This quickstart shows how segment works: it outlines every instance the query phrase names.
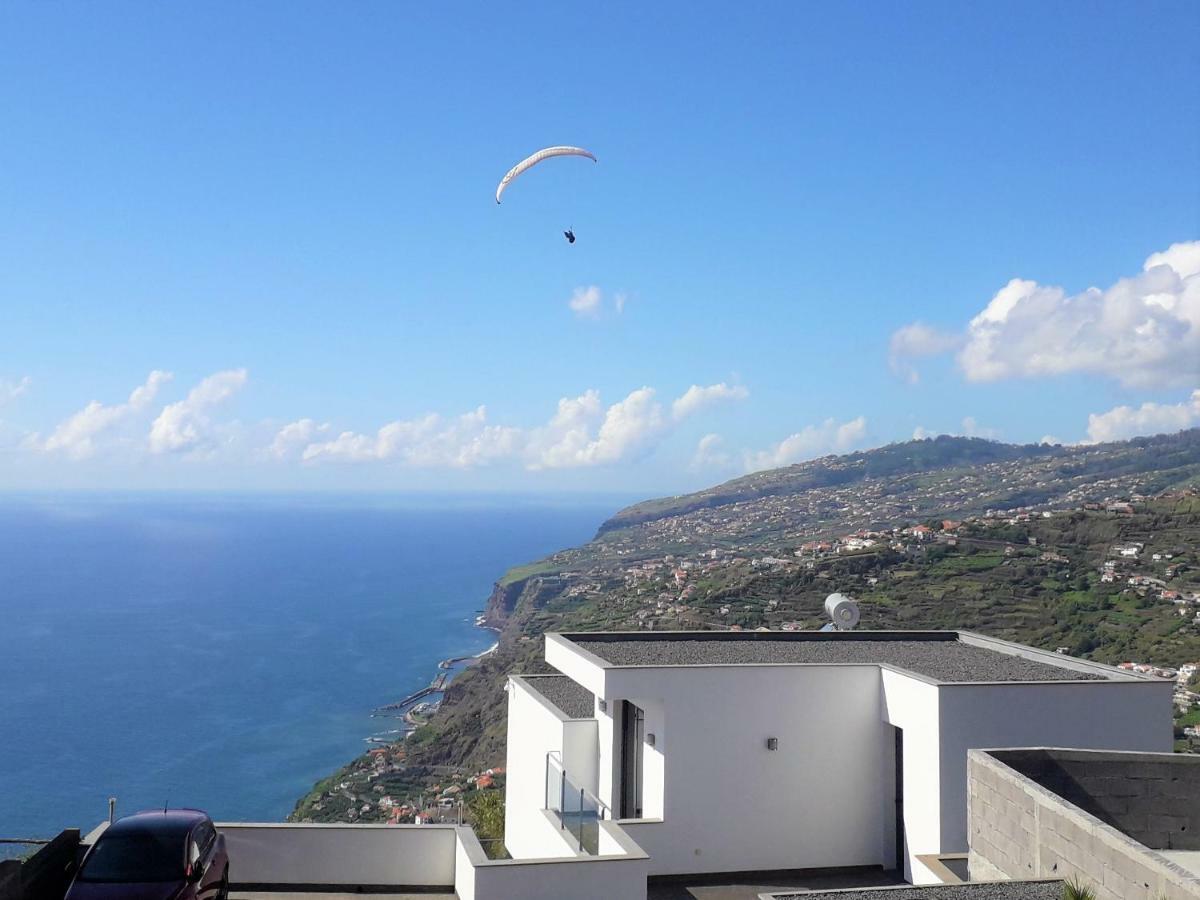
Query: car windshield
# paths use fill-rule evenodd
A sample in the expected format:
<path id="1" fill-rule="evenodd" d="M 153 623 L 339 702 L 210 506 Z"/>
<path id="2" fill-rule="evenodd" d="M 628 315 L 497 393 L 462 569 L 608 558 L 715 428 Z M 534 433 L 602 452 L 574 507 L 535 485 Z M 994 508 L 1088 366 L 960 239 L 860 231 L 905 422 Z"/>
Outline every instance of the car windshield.
<path id="1" fill-rule="evenodd" d="M 145 832 L 103 835 L 88 856 L 79 876 L 81 880 L 92 882 L 120 882 L 125 883 L 174 881 L 183 878 L 183 836 L 179 833 L 156 834 Z"/>

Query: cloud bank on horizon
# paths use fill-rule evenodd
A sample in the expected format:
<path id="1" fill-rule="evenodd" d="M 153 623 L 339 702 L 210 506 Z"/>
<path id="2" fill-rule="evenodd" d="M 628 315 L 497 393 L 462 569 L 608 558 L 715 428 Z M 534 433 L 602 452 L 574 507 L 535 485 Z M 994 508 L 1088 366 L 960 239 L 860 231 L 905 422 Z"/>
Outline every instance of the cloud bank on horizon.
<path id="1" fill-rule="evenodd" d="M 221 413 L 250 382 L 247 368 L 219 370 L 197 381 L 180 400 L 162 401 L 175 377 L 157 368 L 119 402 L 92 400 L 44 434 L 0 420 L 0 450 L 70 463 L 159 459 L 293 464 L 298 466 L 384 464 L 417 469 L 466 469 L 502 465 L 538 472 L 634 464 L 653 454 L 687 423 L 700 420 L 714 408 L 750 401 L 750 390 L 738 383 L 694 384 L 667 401 L 645 384 L 606 406 L 596 388 L 559 399 L 552 414 L 538 425 L 493 422 L 486 404 L 453 416 L 437 412 L 387 422 L 373 431 L 337 430 L 332 422 L 306 417 L 282 424 L 268 419 L 247 424 Z M 1200 241 L 1176 243 L 1147 257 L 1140 272 L 1103 289 L 1091 288 L 1076 294 L 1020 278 L 1011 279 L 959 332 L 945 331 L 915 320 L 891 334 L 887 363 L 892 372 L 920 390 L 920 360 L 951 354 L 966 384 L 1080 375 L 1108 380 L 1126 389 L 1186 390 L 1180 401 L 1125 404 L 1089 414 L 1079 443 L 1096 443 L 1200 426 Z M 717 432 L 700 436 L 687 467 L 694 472 L 751 472 L 886 442 L 870 431 L 866 415 L 807 423 L 764 447 L 737 447 Z M 589 286 L 577 288 L 567 305 L 581 319 L 622 312 L 626 298 Z M 0 410 L 17 409 L 33 392 L 32 377 L 0 377 Z M 1003 435 L 966 415 L 957 434 L 999 439 Z M 918 425 L 910 437 L 931 437 L 938 433 Z"/>

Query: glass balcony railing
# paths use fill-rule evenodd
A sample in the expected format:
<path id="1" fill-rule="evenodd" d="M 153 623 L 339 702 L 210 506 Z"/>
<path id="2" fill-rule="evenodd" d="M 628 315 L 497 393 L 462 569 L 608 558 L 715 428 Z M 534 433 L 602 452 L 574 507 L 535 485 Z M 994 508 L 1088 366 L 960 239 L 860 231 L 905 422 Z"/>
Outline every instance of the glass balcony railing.
<path id="1" fill-rule="evenodd" d="M 555 750 L 546 755 L 546 776 L 545 809 L 555 813 L 562 829 L 569 833 L 572 842 L 580 852 L 596 856 L 599 852 L 599 821 L 607 817 L 607 807 L 591 792 L 572 781 L 562 762 L 561 755 Z"/>

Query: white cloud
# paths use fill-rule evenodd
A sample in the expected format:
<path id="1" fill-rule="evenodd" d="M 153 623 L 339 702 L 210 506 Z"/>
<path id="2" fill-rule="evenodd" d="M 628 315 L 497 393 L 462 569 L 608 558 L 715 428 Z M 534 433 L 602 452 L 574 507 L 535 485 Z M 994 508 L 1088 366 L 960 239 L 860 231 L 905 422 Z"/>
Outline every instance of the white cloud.
<path id="1" fill-rule="evenodd" d="M 300 452 L 319 436 L 326 434 L 331 430 L 331 425 L 327 423 L 318 424 L 314 419 L 304 418 L 283 426 L 277 431 L 271 444 L 266 450 L 266 455 L 275 459 L 284 460 Z"/>
<path id="2" fill-rule="evenodd" d="M 568 301 L 568 306 L 577 316 L 594 318 L 599 316 L 602 307 L 603 299 L 600 287 L 594 285 L 583 287 L 577 287 Z"/>
<path id="3" fill-rule="evenodd" d="M 535 440 L 529 467 L 534 469 L 576 467 L 610 464 L 635 458 L 667 430 L 668 424 L 661 405 L 656 401 L 654 388 L 643 387 L 633 391 L 624 399 L 609 406 L 597 431 L 592 434 L 592 422 L 573 415 L 570 428 L 557 435 L 554 421 L 546 434 Z M 539 449 L 546 435 L 551 437 L 550 442 Z M 572 403 L 583 402 L 585 395 Z"/>
<path id="4" fill-rule="evenodd" d="M 602 420 L 603 412 L 599 392 L 592 388 L 576 398 L 561 398 L 558 402 L 556 413 L 544 428 L 535 430 L 531 436 L 529 452 L 531 459 L 530 468 L 561 468 L 573 465 L 586 454 L 586 450 L 593 440 L 592 433 L 596 424 Z"/>
<path id="5" fill-rule="evenodd" d="M 932 430 L 920 425 L 916 426 L 912 434 L 912 440 L 923 440 L 944 435 L 949 436 L 960 436 L 977 437 L 992 440 L 999 438 L 1000 433 L 997 429 L 981 426 L 973 416 L 963 418 L 960 425 L 962 431 L 944 431 Z"/>
<path id="6" fill-rule="evenodd" d="M 745 389 L 714 385 L 706 387 L 694 386 L 672 404 L 672 415 L 668 415 L 651 387 L 640 387 L 605 409 L 596 390 L 559 400 L 554 414 L 546 424 L 531 428 L 490 424 L 484 406 L 451 420 L 435 414 L 389 423 L 372 435 L 346 431 L 326 440 L 310 440 L 299 453 L 302 461 L 391 462 L 407 466 L 467 468 L 501 462 L 520 464 L 531 470 L 589 467 L 630 461 L 653 450 L 682 419 L 695 414 L 712 402 L 746 395 Z M 308 419 L 287 426 L 276 437 L 282 449 L 276 458 L 286 458 L 304 434 L 314 427 Z"/>
<path id="7" fill-rule="evenodd" d="M 1089 442 L 1105 442 L 1121 440 L 1141 435 L 1175 432 L 1200 425 L 1200 388 L 1192 392 L 1189 399 L 1177 404 L 1145 403 L 1136 408 L 1125 405 L 1116 407 L 1106 412 L 1089 415 L 1087 432 Z"/>
<path id="8" fill-rule="evenodd" d="M 27 442 L 28 446 L 51 453 L 60 453 L 72 459 L 81 460 L 95 455 L 98 440 L 138 413 L 146 410 L 153 402 L 162 386 L 172 379 L 171 373 L 155 370 L 150 373 L 145 383 L 134 389 L 125 403 L 109 405 L 94 401 L 59 424 L 44 442 L 34 436 Z"/>
<path id="9" fill-rule="evenodd" d="M 724 442 L 720 435 L 715 433 L 709 433 L 699 439 L 690 466 L 694 470 L 728 467 L 733 459 L 723 448 Z"/>
<path id="10" fill-rule="evenodd" d="M 214 441 L 215 431 L 208 413 L 240 390 L 247 382 L 247 372 L 244 368 L 217 372 L 200 381 L 183 400 L 166 405 L 151 425 L 148 441 L 150 452 L 157 454 L 193 452 L 210 449 Z"/>
<path id="11" fill-rule="evenodd" d="M 749 396 L 748 390 L 740 385 L 729 386 L 723 382 L 707 386 L 693 385 L 681 396 L 672 403 L 672 414 L 675 420 L 679 421 L 713 404 L 729 400 L 743 400 Z"/>
<path id="12" fill-rule="evenodd" d="M 1094 288 L 1069 296 L 1064 289 L 1015 278 L 1002 288 L 954 340 L 962 344 L 956 359 L 967 380 L 985 382 L 1011 378 L 1049 376 L 1077 373 L 1102 375 L 1128 386 L 1191 385 L 1200 375 L 1200 241 L 1176 244 L 1147 258 L 1140 274 L 1121 279 L 1107 289 Z M 952 349 L 951 338 L 915 322 L 892 335 L 892 366 L 902 373 L 912 372 L 911 359 Z"/>
<path id="13" fill-rule="evenodd" d="M 613 294 L 610 301 L 598 285 L 576 287 L 567 303 L 568 307 L 580 318 L 600 319 L 609 308 L 617 315 L 622 315 L 629 296 L 624 292 L 617 292 Z"/>
<path id="14" fill-rule="evenodd" d="M 32 379 L 28 376 L 25 376 L 15 382 L 4 379 L 0 379 L 0 408 L 24 395 L 32 383 Z"/>
<path id="15" fill-rule="evenodd" d="M 962 434 L 969 437 L 977 437 L 992 440 L 999 438 L 999 433 L 996 429 L 980 426 L 976 419 L 971 416 L 967 416 L 961 421 Z"/>
<path id="16" fill-rule="evenodd" d="M 451 419 L 433 414 L 410 420 L 398 420 L 383 426 L 373 435 L 343 432 L 333 439 L 309 444 L 302 452 L 302 459 L 307 462 L 330 460 L 351 462 L 390 461 L 417 468 L 445 467 L 468 468 L 513 455 L 519 447 L 519 429 L 487 424 L 486 408 L 481 406 L 472 411 Z"/>
<path id="17" fill-rule="evenodd" d="M 831 453 L 848 451 L 860 446 L 866 435 L 866 418 L 861 416 L 839 424 L 831 417 L 818 425 L 808 426 L 784 439 L 767 450 L 745 453 L 745 465 L 747 471 L 755 471 L 783 466 Z"/>
<path id="18" fill-rule="evenodd" d="M 913 362 L 916 359 L 945 353 L 958 347 L 962 342 L 962 338 L 957 335 L 947 334 L 921 322 L 914 322 L 900 328 L 892 334 L 889 344 L 889 365 L 892 371 L 914 384 L 919 381 L 919 374 Z"/>

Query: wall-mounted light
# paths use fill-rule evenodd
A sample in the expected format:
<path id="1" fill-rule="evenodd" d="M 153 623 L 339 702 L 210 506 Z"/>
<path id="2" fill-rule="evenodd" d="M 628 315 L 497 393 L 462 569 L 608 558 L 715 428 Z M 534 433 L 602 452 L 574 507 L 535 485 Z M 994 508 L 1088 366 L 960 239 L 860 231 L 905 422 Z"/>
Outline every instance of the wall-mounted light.
<path id="1" fill-rule="evenodd" d="M 608 706 L 606 699 L 598 699 L 598 708 L 601 713 L 607 712 Z"/>
<path id="2" fill-rule="evenodd" d="M 778 737 L 768 737 L 766 740 L 766 748 L 770 751 L 776 751 L 778 748 Z"/>
<path id="3" fill-rule="evenodd" d="M 645 736 L 645 742 L 649 747 L 654 747 L 656 742 L 656 737 L 654 733 L 647 733 Z"/>

